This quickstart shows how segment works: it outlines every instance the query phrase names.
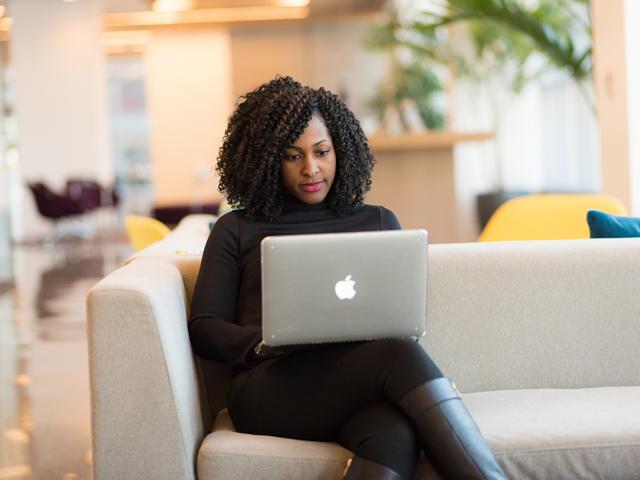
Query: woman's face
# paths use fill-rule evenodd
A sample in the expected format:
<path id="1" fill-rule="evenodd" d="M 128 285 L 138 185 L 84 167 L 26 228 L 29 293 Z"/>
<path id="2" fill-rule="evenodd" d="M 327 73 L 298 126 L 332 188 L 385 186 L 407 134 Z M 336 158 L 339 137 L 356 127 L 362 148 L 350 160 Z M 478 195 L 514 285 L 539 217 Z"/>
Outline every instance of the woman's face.
<path id="1" fill-rule="evenodd" d="M 284 188 L 292 195 L 301 201 L 308 204 L 316 204 L 322 202 L 326 197 L 334 181 L 336 169 L 336 157 L 330 134 L 321 117 L 316 111 L 312 116 L 310 121 L 306 128 L 294 144 L 285 149 L 281 163 L 281 175 Z"/>

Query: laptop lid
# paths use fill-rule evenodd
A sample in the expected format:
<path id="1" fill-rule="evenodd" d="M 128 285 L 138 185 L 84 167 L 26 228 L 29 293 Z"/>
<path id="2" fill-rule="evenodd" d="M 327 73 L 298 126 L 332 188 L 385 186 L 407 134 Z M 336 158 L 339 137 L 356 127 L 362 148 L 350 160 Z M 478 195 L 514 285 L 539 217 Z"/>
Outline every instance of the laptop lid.
<path id="1" fill-rule="evenodd" d="M 274 346 L 419 336 L 425 332 L 427 279 L 427 232 L 423 230 L 396 230 L 371 232 L 275 236 L 264 238 L 261 245 L 262 273 L 262 315 L 264 344 Z"/>

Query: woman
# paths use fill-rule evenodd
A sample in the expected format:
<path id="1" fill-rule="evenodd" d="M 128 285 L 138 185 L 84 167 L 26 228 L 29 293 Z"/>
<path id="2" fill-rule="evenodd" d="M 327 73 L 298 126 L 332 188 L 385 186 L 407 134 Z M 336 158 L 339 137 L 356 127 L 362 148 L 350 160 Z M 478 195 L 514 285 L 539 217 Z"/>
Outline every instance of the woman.
<path id="1" fill-rule="evenodd" d="M 277 78 L 246 95 L 230 119 L 219 154 L 220 190 L 226 194 L 230 204 L 241 208 L 219 218 L 206 245 L 192 301 L 189 328 L 192 346 L 200 357 L 226 362 L 233 367 L 233 379 L 229 399 L 229 413 L 238 431 L 308 440 L 336 441 L 355 453 L 345 470 L 345 479 L 412 479 L 421 449 L 444 478 L 505 478 L 488 447 L 455 390 L 418 343 L 409 339 L 385 340 L 324 345 L 285 353 L 261 348 L 261 297 L 260 240 L 269 235 L 369 231 L 401 228 L 394 214 L 386 208 L 362 204 L 370 185 L 374 160 L 359 124 L 347 107 L 330 91 L 302 86 L 291 78 Z"/>

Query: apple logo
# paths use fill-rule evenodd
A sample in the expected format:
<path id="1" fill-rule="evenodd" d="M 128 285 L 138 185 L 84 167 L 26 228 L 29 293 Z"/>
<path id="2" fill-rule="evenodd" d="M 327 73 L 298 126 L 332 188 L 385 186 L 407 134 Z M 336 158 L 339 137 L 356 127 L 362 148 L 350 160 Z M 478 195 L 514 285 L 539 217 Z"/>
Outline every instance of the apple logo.
<path id="1" fill-rule="evenodd" d="M 355 281 L 351 279 L 351 275 L 347 275 L 344 280 L 338 281 L 335 285 L 335 292 L 337 297 L 341 300 L 348 299 L 352 299 L 356 294 L 355 287 Z"/>

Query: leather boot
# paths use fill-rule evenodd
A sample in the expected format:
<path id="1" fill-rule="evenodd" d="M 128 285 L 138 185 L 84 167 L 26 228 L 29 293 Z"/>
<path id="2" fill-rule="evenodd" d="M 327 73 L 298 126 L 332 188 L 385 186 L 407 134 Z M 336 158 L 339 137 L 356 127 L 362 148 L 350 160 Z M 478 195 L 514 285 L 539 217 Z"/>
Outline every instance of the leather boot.
<path id="1" fill-rule="evenodd" d="M 380 464 L 358 457 L 354 457 L 349 460 L 345 470 L 343 480 L 401 480 L 401 476 L 394 471 Z"/>
<path id="2" fill-rule="evenodd" d="M 462 401 L 457 391 L 448 378 L 439 378 L 413 388 L 400 402 L 400 406 L 412 421 L 425 454 L 436 470 L 446 479 L 460 480 L 464 479 L 503 480 L 508 479 L 497 463 L 492 451 Z"/>

